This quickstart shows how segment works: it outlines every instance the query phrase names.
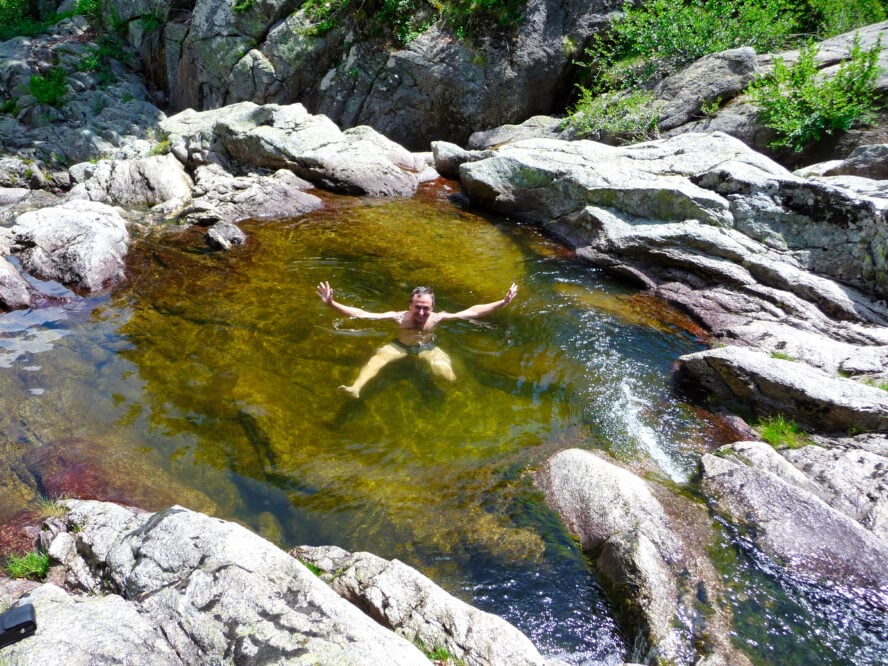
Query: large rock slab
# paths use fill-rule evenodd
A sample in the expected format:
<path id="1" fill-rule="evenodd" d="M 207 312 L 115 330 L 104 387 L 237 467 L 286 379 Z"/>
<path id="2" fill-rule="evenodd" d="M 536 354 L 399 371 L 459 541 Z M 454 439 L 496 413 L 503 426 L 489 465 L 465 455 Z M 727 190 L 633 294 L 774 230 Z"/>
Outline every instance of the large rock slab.
<path id="1" fill-rule="evenodd" d="M 21 259 L 24 269 L 40 278 L 56 280 L 68 286 L 90 292 L 100 290 L 121 279 L 124 274 L 124 260 L 128 250 L 129 236 L 126 222 L 117 209 L 103 203 L 80 200 L 73 200 L 62 204 L 24 213 L 18 217 L 12 230 L 15 237 L 13 252 Z"/>
<path id="2" fill-rule="evenodd" d="M 543 492 L 548 505 L 562 517 L 568 529 L 578 537 L 582 548 L 592 559 L 610 597 L 631 629 L 630 633 L 639 632 L 653 659 L 677 663 L 748 663 L 747 658 L 732 647 L 723 606 L 717 602 L 720 593 L 718 577 L 704 553 L 706 543 L 692 543 L 689 536 L 695 532 L 688 523 L 677 525 L 645 480 L 591 452 L 571 448 L 552 456 L 537 473 L 536 482 Z M 711 612 L 704 615 L 698 607 L 698 598 L 706 598 Z"/>
<path id="3" fill-rule="evenodd" d="M 96 201 L 128 207 L 150 207 L 162 204 L 182 207 L 191 201 L 193 182 L 181 163 L 171 153 L 131 160 L 103 160 L 95 164 L 86 163 L 73 167 L 70 171 L 78 181 L 69 194 L 69 198 Z"/>
<path id="4" fill-rule="evenodd" d="M 41 666 L 62 662 L 71 666 L 86 666 L 99 663 L 136 664 L 179 665 L 183 662 L 166 641 L 160 628 L 156 626 L 133 605 L 116 595 L 91 596 L 73 596 L 51 583 L 46 583 L 29 592 L 16 601 L 14 607 L 28 603 L 34 606 L 37 622 L 37 631 L 33 636 L 3 648 L 3 657 L 7 662 L 27 666 Z"/>
<path id="5" fill-rule="evenodd" d="M 888 608 L 888 544 L 845 514 L 833 508 L 811 492 L 769 471 L 748 466 L 738 460 L 730 459 L 731 453 L 728 449 L 719 456 L 707 454 L 701 459 L 701 482 L 704 493 L 713 500 L 718 511 L 728 516 L 756 546 L 788 575 L 809 582 L 843 585 L 883 612 Z"/>
<path id="6" fill-rule="evenodd" d="M 204 225 L 220 222 L 234 224 L 248 219 L 271 220 L 291 219 L 323 207 L 323 200 L 308 191 L 314 186 L 285 168 L 268 175 L 234 176 L 220 165 L 212 163 L 198 166 L 195 170 L 195 183 L 194 198 L 190 206 L 181 212 L 181 220 Z"/>
<path id="7" fill-rule="evenodd" d="M 828 447 L 812 445 L 783 451 L 781 455 L 816 484 L 822 498 L 831 506 L 858 522 L 888 544 L 888 455 L 859 448 L 853 438 L 848 438 L 842 445 Z"/>
<path id="8" fill-rule="evenodd" d="M 852 429 L 888 431 L 888 392 L 856 381 L 830 375 L 806 364 L 772 357 L 756 350 L 733 346 L 707 350 L 683 356 L 678 360 L 681 375 L 731 404 L 744 406 L 758 415 L 782 414 L 786 418 L 823 432 L 847 432 Z"/>
<path id="9" fill-rule="evenodd" d="M 623 147 L 614 147 L 587 141 L 566 142 L 552 139 L 533 139 L 504 145 L 490 158 L 464 163 L 460 168 L 460 178 L 473 202 L 547 226 L 574 246 L 605 252 L 596 246 L 596 234 L 588 229 L 587 206 L 602 209 L 631 226 L 693 220 L 703 224 L 736 229 L 762 246 L 759 255 L 774 249 L 773 257 L 792 268 L 812 271 L 883 297 L 888 291 L 888 267 L 884 250 L 888 237 L 888 197 L 846 181 L 840 184 L 798 177 L 730 136 L 716 132 L 709 134 L 689 134 Z M 647 257 L 666 251 L 694 255 L 678 244 L 657 244 L 644 254 L 640 242 L 623 258 L 644 270 Z M 768 286 L 773 275 L 778 282 L 770 286 L 792 285 L 792 280 L 779 279 L 779 270 L 770 267 L 755 277 Z M 698 276 L 708 278 L 705 269 Z"/>
<path id="10" fill-rule="evenodd" d="M 333 592 L 301 563 L 244 527 L 177 507 L 153 514 L 140 514 L 114 504 L 71 500 L 63 531 L 45 538 L 49 554 L 63 563 L 68 583 L 93 594 L 115 594 L 124 599 L 162 635 L 181 663 L 272 663 L 413 664 L 428 663 L 422 653 L 404 639 L 382 627 Z"/>
<path id="11" fill-rule="evenodd" d="M 328 117 L 309 114 L 301 104 L 282 106 L 272 104 L 260 106 L 250 102 L 241 102 L 217 111 L 197 112 L 189 109 L 167 119 L 161 125 L 168 134 L 172 152 L 185 164 L 193 166 L 209 161 L 211 153 L 216 153 L 246 168 L 289 169 L 299 176 L 323 188 L 347 194 L 377 196 L 410 196 L 416 191 L 419 182 L 417 176 L 407 168 L 418 166 L 411 153 L 381 137 L 370 137 L 374 132 L 368 129 L 344 134 Z"/>
<path id="12" fill-rule="evenodd" d="M 294 556 L 315 566 L 334 591 L 366 612 L 378 622 L 428 650 L 443 646 L 457 660 L 470 666 L 496 665 L 523 666 L 556 664 L 543 658 L 527 637 L 506 621 L 494 615 L 479 610 L 453 597 L 421 573 L 397 560 L 387 560 L 366 552 L 350 553 L 336 547 L 303 547 L 291 551 Z"/>

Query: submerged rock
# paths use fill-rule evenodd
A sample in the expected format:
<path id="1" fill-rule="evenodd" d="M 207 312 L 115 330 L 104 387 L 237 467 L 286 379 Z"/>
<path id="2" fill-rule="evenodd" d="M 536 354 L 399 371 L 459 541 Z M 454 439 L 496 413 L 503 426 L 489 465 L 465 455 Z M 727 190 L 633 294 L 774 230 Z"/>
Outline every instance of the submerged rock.
<path id="1" fill-rule="evenodd" d="M 217 504 L 202 493 L 175 480 L 170 472 L 163 467 L 155 454 L 136 455 L 128 443 L 109 436 L 106 440 L 98 441 L 76 438 L 70 438 L 52 442 L 30 449 L 23 457 L 24 466 L 34 478 L 41 495 L 52 498 L 76 497 L 83 499 L 108 501 L 157 510 L 178 502 L 194 510 L 215 513 Z"/>

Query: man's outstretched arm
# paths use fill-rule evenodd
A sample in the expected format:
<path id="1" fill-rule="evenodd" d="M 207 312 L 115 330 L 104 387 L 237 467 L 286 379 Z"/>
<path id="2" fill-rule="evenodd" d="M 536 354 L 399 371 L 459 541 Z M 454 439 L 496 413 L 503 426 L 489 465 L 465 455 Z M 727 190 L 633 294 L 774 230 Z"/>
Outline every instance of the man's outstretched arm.
<path id="1" fill-rule="evenodd" d="M 381 313 L 375 313 L 366 311 L 362 309 L 346 305 L 339 303 L 333 299 L 333 290 L 329 283 L 325 281 L 317 285 L 317 294 L 322 301 L 332 309 L 339 313 L 347 316 L 368 319 L 396 319 L 400 313 L 392 311 Z"/>
<path id="2" fill-rule="evenodd" d="M 517 285 L 513 283 L 503 298 L 497 301 L 485 304 L 478 304 L 456 313 L 440 313 L 440 319 L 471 319 L 482 318 L 503 307 L 512 301 L 517 293 Z"/>

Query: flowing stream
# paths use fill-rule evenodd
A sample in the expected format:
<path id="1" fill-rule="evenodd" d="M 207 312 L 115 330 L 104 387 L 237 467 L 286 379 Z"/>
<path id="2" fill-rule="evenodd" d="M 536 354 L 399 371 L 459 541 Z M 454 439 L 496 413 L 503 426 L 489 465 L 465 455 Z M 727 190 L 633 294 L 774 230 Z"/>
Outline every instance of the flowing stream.
<path id="1" fill-rule="evenodd" d="M 713 422 L 681 401 L 670 384 L 672 363 L 679 355 L 703 348 L 694 325 L 677 312 L 586 267 L 531 229 L 486 219 L 450 203 L 447 186 L 437 185 L 411 200 L 380 202 L 331 197 L 327 210 L 289 222 L 244 224 L 250 243 L 229 253 L 206 251 L 196 230 L 137 243 L 130 254 L 130 284 L 108 294 L 0 317 L 0 382 L 5 461 L 37 473 L 41 491 L 60 494 L 69 488 L 156 508 L 175 502 L 242 522 L 282 546 L 329 543 L 403 560 L 426 573 L 453 594 L 504 617 L 526 632 L 544 653 L 578 664 L 616 664 L 635 656 L 579 549 L 532 485 L 533 468 L 566 446 L 605 450 L 640 474 L 690 494 L 698 455 L 720 444 Z M 730 590 L 740 644 L 759 664 L 817 656 L 817 663 L 846 663 L 884 647 L 884 636 L 861 614 L 838 618 L 835 604 L 818 602 L 820 591 L 791 589 L 743 550 L 728 528 L 718 528 L 723 540 L 711 549 Z M 500 298 L 514 280 L 519 295 L 511 305 L 480 322 L 451 322 L 439 325 L 437 344 L 451 355 L 458 381 L 443 384 L 412 356 L 389 365 L 355 401 L 338 392 L 378 347 L 393 339 L 392 322 L 352 320 L 325 308 L 314 292 L 320 280 L 330 280 L 339 301 L 375 311 L 406 309 L 409 292 L 416 284 L 435 287 L 438 309 L 453 311 Z M 22 507 L 9 505 L 2 510 L 4 520 Z"/>

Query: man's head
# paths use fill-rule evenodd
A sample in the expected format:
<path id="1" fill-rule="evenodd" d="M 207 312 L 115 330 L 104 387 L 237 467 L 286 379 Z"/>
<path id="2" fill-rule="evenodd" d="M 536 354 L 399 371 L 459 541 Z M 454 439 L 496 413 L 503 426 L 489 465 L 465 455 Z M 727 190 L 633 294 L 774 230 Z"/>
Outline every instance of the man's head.
<path id="1" fill-rule="evenodd" d="M 415 321 L 424 322 L 430 315 L 434 309 L 435 303 L 435 296 L 433 290 L 429 287 L 417 287 L 411 292 L 410 307 L 410 311 L 412 316 Z"/>

